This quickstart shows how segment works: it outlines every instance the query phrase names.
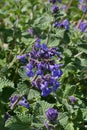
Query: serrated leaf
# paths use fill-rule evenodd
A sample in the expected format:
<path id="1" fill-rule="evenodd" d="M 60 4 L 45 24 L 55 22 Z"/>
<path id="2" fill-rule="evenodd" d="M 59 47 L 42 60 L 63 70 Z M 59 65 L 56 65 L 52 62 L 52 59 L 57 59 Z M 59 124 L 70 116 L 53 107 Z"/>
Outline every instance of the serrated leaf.
<path id="1" fill-rule="evenodd" d="M 38 90 L 31 89 L 29 91 L 28 98 L 29 100 L 38 99 L 36 98 L 40 97 L 40 92 L 36 91 Z"/>
<path id="2" fill-rule="evenodd" d="M 68 123 L 68 116 L 66 112 L 63 113 L 59 113 L 58 119 L 61 126 L 62 125 L 64 129 Z"/>
<path id="3" fill-rule="evenodd" d="M 8 130 L 33 130 L 32 126 L 31 128 L 32 116 L 30 115 L 20 114 L 22 115 L 19 115 L 9 118 L 10 119 L 6 121 L 5 127 L 8 128 L 10 129 Z"/>
<path id="4" fill-rule="evenodd" d="M 75 90 L 75 86 L 71 86 L 70 84 L 66 84 L 65 92 L 64 90 L 63 93 L 63 97 L 67 96 L 71 96 L 74 92 Z"/>
<path id="5" fill-rule="evenodd" d="M 82 44 L 78 46 L 78 50 L 79 50 L 87 54 L 87 44 Z"/>
<path id="6" fill-rule="evenodd" d="M 22 79 L 22 81 L 29 80 L 28 75 L 27 77 L 26 73 L 24 69 L 19 69 L 18 72 L 20 76 Z"/>
<path id="7" fill-rule="evenodd" d="M 83 117 L 84 120 L 87 121 L 87 107 L 85 108 L 83 108 L 81 109 Z"/>
<path id="8" fill-rule="evenodd" d="M 65 126 L 65 130 L 76 130 L 74 128 L 74 124 L 72 123 L 68 123 L 66 127 Z"/>
<path id="9" fill-rule="evenodd" d="M 27 85 L 28 84 L 23 83 L 19 83 L 17 88 L 17 92 L 22 95 L 24 95 L 28 93 L 29 93 L 29 89 Z"/>
<path id="10" fill-rule="evenodd" d="M 14 83 L 9 80 L 4 78 L 0 78 L 0 90 L 1 92 L 4 87 L 9 87 L 7 86 L 11 87 L 14 87 Z"/>
<path id="11" fill-rule="evenodd" d="M 44 101 L 39 101 L 33 104 L 34 117 L 35 117 L 33 121 L 33 125 L 35 125 L 35 127 L 39 127 L 37 126 L 42 127 L 43 127 L 44 119 L 45 121 L 46 117 L 45 112 L 46 112 L 48 108 L 53 107 L 53 104 L 50 104 Z"/>
<path id="12" fill-rule="evenodd" d="M 45 113 L 47 110 L 49 108 L 54 106 L 54 104 L 47 103 L 46 101 L 39 101 L 35 103 L 34 104 L 34 110 L 35 114 L 39 115 L 37 114 L 41 115 L 45 115 Z"/>

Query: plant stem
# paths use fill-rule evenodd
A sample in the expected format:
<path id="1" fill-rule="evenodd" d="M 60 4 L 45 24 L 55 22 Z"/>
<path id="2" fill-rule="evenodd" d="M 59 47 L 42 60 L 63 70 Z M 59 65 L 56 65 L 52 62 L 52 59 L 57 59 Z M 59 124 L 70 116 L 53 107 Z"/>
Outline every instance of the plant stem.
<path id="1" fill-rule="evenodd" d="M 73 1 L 74 0 L 70 0 L 65 11 L 66 13 L 68 11 Z"/>
<path id="2" fill-rule="evenodd" d="M 52 23 L 49 28 L 47 38 L 47 42 L 46 43 L 48 44 L 50 36 L 50 34 L 52 27 Z"/>
<path id="3" fill-rule="evenodd" d="M 81 52 L 77 54 L 73 57 L 75 58 L 84 53 L 82 52 Z"/>

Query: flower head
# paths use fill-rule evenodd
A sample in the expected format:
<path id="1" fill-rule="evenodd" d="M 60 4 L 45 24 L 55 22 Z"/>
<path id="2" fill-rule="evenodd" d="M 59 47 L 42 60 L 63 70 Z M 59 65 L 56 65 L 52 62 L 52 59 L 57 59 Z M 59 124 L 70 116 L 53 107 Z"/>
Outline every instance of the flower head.
<path id="1" fill-rule="evenodd" d="M 54 56 L 58 57 L 59 60 L 61 58 L 61 54 L 62 53 L 58 52 L 58 49 L 54 47 L 50 47 L 50 49 L 45 43 L 41 44 L 40 43 L 40 39 L 37 39 L 33 48 L 32 51 L 27 54 L 28 61 L 27 59 L 28 62 L 29 60 L 28 65 L 27 63 L 25 67 L 24 65 L 25 72 L 26 70 L 26 75 L 30 78 L 32 78 L 32 82 L 31 80 L 32 85 L 36 87 L 37 89 L 41 91 L 41 95 L 44 97 L 48 96 L 52 91 L 55 92 L 56 92 L 59 86 L 60 86 L 58 80 L 61 76 L 62 75 L 62 71 L 60 69 L 61 65 L 60 64 L 56 64 L 54 60 L 53 61 Z"/>
<path id="2" fill-rule="evenodd" d="M 76 99 L 74 96 L 70 96 L 69 99 L 71 103 L 75 103 Z"/>
<path id="3" fill-rule="evenodd" d="M 60 8 L 56 5 L 53 5 L 52 7 L 52 11 L 53 13 L 57 13 L 59 9 Z"/>
<path id="4" fill-rule="evenodd" d="M 82 21 L 79 27 L 79 29 L 83 32 L 85 32 L 87 29 L 87 22 L 86 21 Z"/>
<path id="5" fill-rule="evenodd" d="M 63 26 L 67 31 L 69 27 L 69 21 L 66 19 L 61 22 L 63 23 L 60 23 L 61 28 Z"/>
<path id="6" fill-rule="evenodd" d="M 19 105 L 26 107 L 28 110 L 29 108 L 30 107 L 28 102 L 24 96 L 19 102 Z"/>
<path id="7" fill-rule="evenodd" d="M 25 54 L 23 55 L 19 55 L 18 54 L 17 59 L 20 59 L 22 63 L 26 63 L 26 59 L 27 55 Z"/>
<path id="8" fill-rule="evenodd" d="M 86 12 L 87 10 L 87 0 L 79 0 L 78 8 L 84 12 Z"/>
<path id="9" fill-rule="evenodd" d="M 32 28 L 30 28 L 27 30 L 30 35 L 33 36 L 34 34 L 34 32 Z"/>
<path id="10" fill-rule="evenodd" d="M 19 98 L 19 95 L 15 95 L 9 98 L 10 102 L 10 106 L 12 110 L 14 106 L 15 105 Z"/>
<path id="11" fill-rule="evenodd" d="M 15 95 L 11 97 L 10 97 L 9 101 L 10 99 L 10 106 L 12 110 L 14 106 L 17 105 L 18 106 L 19 105 L 23 106 L 27 108 L 29 108 L 29 104 L 26 99 L 27 98 L 23 97 L 22 98 L 21 100 L 19 95 Z"/>
<path id="12" fill-rule="evenodd" d="M 57 119 L 58 115 L 58 111 L 57 110 L 53 108 L 49 108 L 46 112 L 46 116 L 49 121 L 51 122 L 55 122 Z"/>
<path id="13" fill-rule="evenodd" d="M 54 27 L 60 27 L 60 23 L 59 22 L 55 22 L 54 25 Z"/>

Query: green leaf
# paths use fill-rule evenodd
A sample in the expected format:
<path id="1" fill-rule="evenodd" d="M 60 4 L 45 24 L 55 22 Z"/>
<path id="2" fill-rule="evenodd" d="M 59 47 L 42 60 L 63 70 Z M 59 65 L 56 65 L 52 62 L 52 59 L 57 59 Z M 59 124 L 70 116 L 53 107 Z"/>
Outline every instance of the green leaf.
<path id="1" fill-rule="evenodd" d="M 74 95 L 73 94 L 75 90 L 75 87 L 77 86 L 73 86 L 69 84 L 66 84 L 65 91 L 63 91 L 63 97 L 68 96 Z"/>
<path id="2" fill-rule="evenodd" d="M 36 99 L 37 100 L 40 96 L 40 92 L 36 91 L 38 90 L 31 89 L 29 90 L 28 99 L 31 100 Z"/>
<path id="3" fill-rule="evenodd" d="M 18 72 L 20 76 L 22 79 L 22 81 L 29 80 L 28 76 L 26 74 L 25 70 L 21 68 L 21 69 L 18 70 Z"/>
<path id="4" fill-rule="evenodd" d="M 59 112 L 59 114 L 58 119 L 61 126 L 63 126 L 64 129 L 67 125 L 68 123 L 68 116 L 66 112 L 62 113 L 64 112 Z"/>
<path id="5" fill-rule="evenodd" d="M 44 101 L 39 101 L 35 103 L 34 102 L 33 107 L 34 116 L 33 125 L 36 127 L 43 127 L 44 120 L 46 120 L 46 117 L 45 112 L 46 112 L 48 108 L 53 107 L 53 104 L 50 104 Z"/>
<path id="6" fill-rule="evenodd" d="M 33 104 L 34 108 L 34 111 L 35 115 L 39 115 L 37 114 L 45 116 L 45 111 L 46 113 L 47 109 L 54 106 L 54 104 L 51 104 L 45 101 L 37 101 L 37 102 Z"/>
<path id="7" fill-rule="evenodd" d="M 70 124 L 69 122 L 65 128 L 65 130 L 76 130 L 74 128 L 74 124 L 71 122 Z"/>
<path id="8" fill-rule="evenodd" d="M 17 93 L 18 93 L 22 95 L 28 94 L 29 92 L 29 88 L 27 84 L 23 83 L 19 83 L 17 89 Z"/>
<path id="9" fill-rule="evenodd" d="M 32 116 L 31 115 L 19 114 L 19 115 L 9 118 L 6 122 L 5 127 L 8 128 L 10 129 L 8 130 L 33 130 L 32 126 L 31 128 Z"/>
<path id="10" fill-rule="evenodd" d="M 84 120 L 87 121 L 87 107 L 85 108 L 83 108 L 81 109 L 83 117 Z"/>
<path id="11" fill-rule="evenodd" d="M 5 87 L 14 87 L 14 83 L 9 80 L 4 78 L 0 78 L 0 92 L 2 92 L 2 89 Z"/>
<path id="12" fill-rule="evenodd" d="M 87 54 L 87 44 L 82 44 L 78 46 L 78 50 L 79 50 Z"/>

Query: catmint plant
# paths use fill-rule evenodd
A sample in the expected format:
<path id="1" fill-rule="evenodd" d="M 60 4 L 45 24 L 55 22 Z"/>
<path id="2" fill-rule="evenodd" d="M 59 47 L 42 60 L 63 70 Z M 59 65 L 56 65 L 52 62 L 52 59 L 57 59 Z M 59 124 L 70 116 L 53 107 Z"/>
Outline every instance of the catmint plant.
<path id="1" fill-rule="evenodd" d="M 37 39 L 35 44 L 32 50 L 32 51 L 25 55 L 27 56 L 29 60 L 25 67 L 23 68 L 26 70 L 26 74 L 29 78 L 33 78 L 32 82 L 30 83 L 34 86 L 39 90 L 41 91 L 41 95 L 44 97 L 49 95 L 52 91 L 55 92 L 56 92 L 58 88 L 60 85 L 58 81 L 58 80 L 62 74 L 62 72 L 60 68 L 63 65 L 59 64 L 56 64 L 54 59 L 53 58 L 55 55 L 60 61 L 61 57 L 61 53 L 58 50 L 58 49 L 54 47 L 48 48 L 46 44 L 40 44 L 40 39 Z M 21 58 L 20 59 L 23 57 L 21 56 L 20 56 Z"/>

